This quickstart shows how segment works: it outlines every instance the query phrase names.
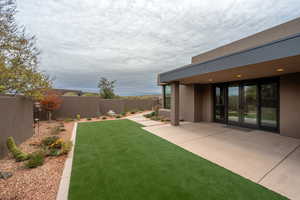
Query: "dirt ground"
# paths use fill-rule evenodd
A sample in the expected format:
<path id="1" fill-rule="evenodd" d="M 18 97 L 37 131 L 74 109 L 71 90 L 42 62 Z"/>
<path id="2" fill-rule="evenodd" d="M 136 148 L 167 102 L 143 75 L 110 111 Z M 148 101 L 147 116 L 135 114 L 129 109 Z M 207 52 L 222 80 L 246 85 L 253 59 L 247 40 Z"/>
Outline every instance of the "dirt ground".
<path id="1" fill-rule="evenodd" d="M 65 155 L 57 157 L 47 157 L 43 165 L 39 167 L 32 169 L 28 169 L 24 168 L 24 162 L 17 162 L 10 156 L 12 155 L 8 155 L 0 160 L 0 171 L 8 171 L 13 173 L 13 176 L 6 180 L 0 178 L 0 200 L 41 200 L 39 199 L 48 200 L 52 200 L 56 199 L 56 193 L 57 193 L 65 161 L 67 156 Z M 39 132 L 35 128 L 35 132 L 33 136 L 25 141 L 19 146 L 24 152 L 29 153 L 39 150 L 38 143 L 39 145 L 42 139 L 49 136 L 54 136 L 51 133 L 51 127 L 59 126 L 59 122 L 41 122 L 40 125 Z M 65 131 L 61 132 L 57 135 L 66 140 L 70 140 L 74 123 L 72 122 L 64 123 Z"/>

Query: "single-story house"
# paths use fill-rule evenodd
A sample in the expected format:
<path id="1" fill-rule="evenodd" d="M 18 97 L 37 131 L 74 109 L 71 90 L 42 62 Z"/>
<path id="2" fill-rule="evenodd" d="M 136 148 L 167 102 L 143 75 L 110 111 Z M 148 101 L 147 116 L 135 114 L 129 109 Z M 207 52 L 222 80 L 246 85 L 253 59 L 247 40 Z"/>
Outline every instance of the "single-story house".
<path id="1" fill-rule="evenodd" d="M 202 54 L 193 57 L 191 64 L 158 74 L 158 83 L 163 87 L 163 107 L 159 112 L 163 115 L 169 115 L 171 120 L 171 125 L 179 125 L 180 120 L 195 122 L 216 122 L 236 126 L 265 130 L 291 137 L 300 138 L 300 18 L 296 19 L 212 50 Z"/>

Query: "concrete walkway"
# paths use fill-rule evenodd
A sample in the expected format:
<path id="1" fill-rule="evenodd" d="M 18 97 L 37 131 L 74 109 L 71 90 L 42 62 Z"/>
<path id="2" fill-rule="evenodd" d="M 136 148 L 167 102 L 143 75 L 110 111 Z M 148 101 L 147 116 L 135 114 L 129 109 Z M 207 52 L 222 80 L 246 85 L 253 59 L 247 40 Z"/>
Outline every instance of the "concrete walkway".
<path id="1" fill-rule="evenodd" d="M 165 125 L 166 123 L 158 121 L 151 120 L 143 116 L 144 115 L 149 113 L 151 112 L 145 112 L 141 113 L 134 115 L 126 117 L 126 118 L 141 124 L 147 127 L 150 126 Z"/>
<path id="2" fill-rule="evenodd" d="M 177 127 L 172 126 L 168 124 L 159 124 L 162 122 L 150 122 L 141 116 L 132 119 L 132 120 L 145 125 L 144 129 L 185 149 L 249 179 L 283 195 L 291 199 L 300 199 L 300 192 L 299 188 L 300 184 L 300 140 L 292 138 L 281 136 L 277 134 L 262 131 L 233 128 L 229 128 L 222 124 L 212 123 L 184 123 Z"/>

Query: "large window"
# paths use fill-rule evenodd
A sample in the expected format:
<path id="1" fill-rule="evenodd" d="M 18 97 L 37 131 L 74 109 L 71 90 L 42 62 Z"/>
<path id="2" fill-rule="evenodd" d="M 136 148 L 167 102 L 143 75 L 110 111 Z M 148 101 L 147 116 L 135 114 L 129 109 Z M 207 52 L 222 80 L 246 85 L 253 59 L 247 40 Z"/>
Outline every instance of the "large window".
<path id="1" fill-rule="evenodd" d="M 279 123 L 278 114 L 279 116 L 279 98 L 278 91 L 279 83 L 277 78 L 273 78 L 271 79 L 262 79 L 219 84 L 215 85 L 214 90 L 214 121 L 220 122 L 248 127 L 274 131 L 278 131 Z"/>
<path id="2" fill-rule="evenodd" d="M 166 109 L 170 109 L 171 105 L 171 87 L 170 85 L 167 85 L 163 86 L 163 94 L 164 102 L 163 100 L 164 104 L 163 107 Z"/>

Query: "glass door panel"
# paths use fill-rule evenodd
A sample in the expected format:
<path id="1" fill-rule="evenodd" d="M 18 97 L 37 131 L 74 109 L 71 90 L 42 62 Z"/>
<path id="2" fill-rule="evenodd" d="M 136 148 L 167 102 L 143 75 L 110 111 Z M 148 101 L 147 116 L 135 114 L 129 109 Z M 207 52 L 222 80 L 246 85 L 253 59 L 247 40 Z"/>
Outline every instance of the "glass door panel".
<path id="1" fill-rule="evenodd" d="M 240 105 L 240 93 L 239 86 L 229 86 L 228 89 L 228 121 L 231 122 L 239 122 L 240 120 L 240 113 L 239 109 Z"/>
<path id="2" fill-rule="evenodd" d="M 278 126 L 277 121 L 279 120 L 277 119 L 278 113 L 278 87 L 276 82 L 272 82 L 274 83 L 270 83 L 262 84 L 261 87 L 261 95 L 260 93 L 261 99 L 261 126 L 264 127 L 276 129 Z"/>
<path id="3" fill-rule="evenodd" d="M 257 94 L 257 85 L 244 85 L 243 88 L 242 107 L 242 122 L 246 124 L 257 125 L 258 123 L 258 118 L 257 105 L 258 101 Z"/>
<path id="4" fill-rule="evenodd" d="M 215 120 L 217 121 L 224 122 L 225 120 L 225 87 L 221 87 L 217 86 L 215 88 Z"/>

